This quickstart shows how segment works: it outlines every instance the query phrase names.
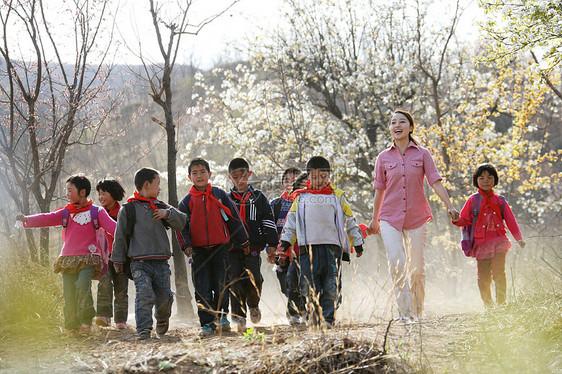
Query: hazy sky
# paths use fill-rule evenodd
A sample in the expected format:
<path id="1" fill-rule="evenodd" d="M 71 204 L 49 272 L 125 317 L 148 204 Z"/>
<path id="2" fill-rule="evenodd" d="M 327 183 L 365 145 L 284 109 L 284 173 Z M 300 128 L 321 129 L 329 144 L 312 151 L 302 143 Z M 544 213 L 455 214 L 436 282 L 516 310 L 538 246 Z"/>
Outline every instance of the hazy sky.
<path id="1" fill-rule="evenodd" d="M 193 59 L 194 64 L 207 68 L 212 66 L 224 56 L 231 57 L 236 52 L 228 45 L 256 32 L 261 27 L 273 28 L 279 23 L 281 0 L 239 0 L 232 8 L 211 23 L 204 27 L 198 35 L 186 35 L 182 41 L 182 50 L 179 57 L 184 61 L 189 61 Z M 141 39 L 144 53 L 155 50 L 154 30 L 149 13 L 148 0 L 122 0 L 118 15 L 118 29 L 122 37 L 134 43 Z M 233 0 L 195 0 L 189 13 L 193 15 L 191 23 L 197 23 L 201 20 L 226 8 L 231 4 Z M 132 55 L 127 58 L 128 62 L 134 63 L 135 59 Z M 173 5 L 174 1 L 161 1 L 161 3 Z M 125 54 L 120 53 L 119 58 L 123 58 Z M 137 48 L 134 44 L 131 48 Z"/>
<path id="2" fill-rule="evenodd" d="M 283 0 L 240 0 L 221 17 L 204 27 L 199 35 L 185 35 L 182 40 L 180 53 L 178 59 L 178 63 L 191 63 L 202 68 L 209 68 L 224 59 L 231 60 L 238 56 L 232 44 L 240 45 L 241 40 L 246 37 L 251 38 L 261 29 L 275 30 L 282 21 Z M 111 13 L 116 17 L 107 17 L 107 26 L 114 18 L 116 26 L 114 40 L 111 44 L 116 52 L 112 62 L 119 63 L 139 64 L 140 60 L 136 55 L 142 47 L 142 54 L 157 63 L 161 63 L 161 56 L 156 44 L 154 28 L 150 17 L 148 0 L 111 0 Z M 50 0 L 46 3 L 48 17 L 53 28 L 57 33 L 56 41 L 64 50 L 67 45 L 69 53 L 62 57 L 67 62 L 73 62 L 74 58 L 72 51 L 74 44 L 73 33 L 68 32 L 68 28 L 73 26 L 68 21 L 68 13 L 62 12 L 64 2 L 73 3 L 68 0 Z M 194 0 L 190 13 L 190 23 L 198 23 L 202 20 L 225 9 L 231 4 L 233 0 Z M 475 0 L 461 0 L 461 4 L 469 7 L 461 19 L 458 36 L 462 38 L 477 34 L 474 24 L 475 18 L 482 13 L 478 8 Z M 8 40 L 25 59 L 34 55 L 32 46 L 24 32 L 17 33 L 16 29 L 11 29 Z M 161 6 L 166 20 L 179 16 L 176 3 L 186 0 L 156 0 Z M 436 0 L 433 9 L 436 18 L 443 16 L 443 12 L 450 11 L 455 2 L 451 0 Z M 99 46 L 106 45 L 110 33 L 106 30 L 98 42 Z M 90 63 L 97 63 L 93 58 Z"/>

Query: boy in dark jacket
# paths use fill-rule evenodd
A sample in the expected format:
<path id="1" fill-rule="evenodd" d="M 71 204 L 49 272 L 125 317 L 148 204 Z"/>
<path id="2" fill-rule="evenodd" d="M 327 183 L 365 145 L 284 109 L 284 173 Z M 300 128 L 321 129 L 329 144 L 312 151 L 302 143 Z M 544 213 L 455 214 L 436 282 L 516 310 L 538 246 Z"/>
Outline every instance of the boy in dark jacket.
<path id="1" fill-rule="evenodd" d="M 140 339 L 149 339 L 153 324 L 151 308 L 155 307 L 156 331 L 159 335 L 165 334 L 168 330 L 173 300 L 173 293 L 170 287 L 170 278 L 171 272 L 168 261 L 171 255 L 170 244 L 166 230 L 167 226 L 180 231 L 185 226 L 187 218 L 185 214 L 157 199 L 160 189 L 160 177 L 158 171 L 148 168 L 142 168 L 136 172 L 134 179 L 136 190 L 133 196 L 128 199 L 128 203 L 134 205 L 134 228 L 132 236 L 128 239 L 127 221 L 133 217 L 127 217 L 127 209 L 123 206 L 119 212 L 113 245 L 112 260 L 116 273 L 122 273 L 128 256 L 131 260 L 130 266 L 136 291 L 135 308 L 136 327 Z"/>
<path id="2" fill-rule="evenodd" d="M 240 332 L 246 329 L 246 305 L 248 306 L 251 321 L 255 324 L 259 323 L 261 319 L 261 312 L 259 308 L 259 303 L 261 295 L 263 280 L 261 273 L 261 252 L 267 245 L 275 247 L 278 242 L 278 235 L 272 211 L 268 201 L 264 194 L 247 183 L 252 173 L 249 169 L 249 165 L 247 161 L 241 158 L 235 158 L 228 164 L 229 177 L 234 185 L 230 192 L 230 196 L 236 205 L 248 234 L 250 243 L 249 251 L 245 251 L 239 246 L 234 246 L 228 254 L 229 272 L 229 278 L 232 283 L 230 296 L 233 319 Z"/>
<path id="3" fill-rule="evenodd" d="M 227 270 L 228 262 L 227 253 L 231 246 L 231 240 L 239 247 L 249 252 L 248 236 L 241 221 L 235 206 L 225 191 L 217 187 L 213 187 L 209 182 L 211 174 L 208 162 L 200 158 L 196 158 L 191 161 L 188 167 L 189 178 L 193 184 L 189 192 L 182 200 L 179 205 L 179 210 L 187 214 L 187 224 L 184 229 L 177 233 L 177 239 L 186 256 L 192 256 L 192 270 L 195 293 L 201 327 L 200 336 L 204 337 L 211 335 L 217 330 L 228 330 L 230 326 L 227 316 L 228 309 Z"/>

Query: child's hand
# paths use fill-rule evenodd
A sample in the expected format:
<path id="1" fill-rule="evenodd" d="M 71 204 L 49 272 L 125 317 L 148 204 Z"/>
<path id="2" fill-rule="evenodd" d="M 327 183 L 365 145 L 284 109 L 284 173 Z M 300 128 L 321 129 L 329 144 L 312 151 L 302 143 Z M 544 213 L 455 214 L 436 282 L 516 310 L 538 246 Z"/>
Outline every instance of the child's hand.
<path id="1" fill-rule="evenodd" d="M 286 263 L 286 257 L 279 257 L 278 262 L 281 267 L 284 267 Z"/>
<path id="2" fill-rule="evenodd" d="M 250 253 L 250 248 L 249 243 L 247 246 L 243 247 L 244 256 L 245 255 L 251 254 Z"/>
<path id="3" fill-rule="evenodd" d="M 453 222 L 458 222 L 460 218 L 460 215 L 458 211 L 453 207 L 452 207 L 448 209 L 448 213 L 450 216 Z"/>
<path id="4" fill-rule="evenodd" d="M 165 218 L 167 216 L 168 212 L 166 209 L 156 209 L 153 214 L 153 218 L 156 220 L 160 220 Z"/>
<path id="5" fill-rule="evenodd" d="M 185 255 L 188 257 L 190 257 L 192 254 L 193 248 L 190 246 L 187 247 L 183 250 Z"/>
<path id="6" fill-rule="evenodd" d="M 124 267 L 123 265 L 114 263 L 114 265 L 113 263 L 114 269 L 116 273 L 120 273 L 124 272 Z"/>
<path id="7" fill-rule="evenodd" d="M 459 221 L 460 221 L 460 216 L 456 217 L 457 218 L 453 217 L 452 216 L 451 220 L 454 224 L 455 223 Z"/>
<path id="8" fill-rule="evenodd" d="M 517 242 L 521 248 L 524 248 L 526 245 L 525 241 L 522 239 L 520 240 L 517 241 Z"/>
<path id="9" fill-rule="evenodd" d="M 268 246 L 266 253 L 267 253 L 268 263 L 273 264 L 275 263 L 275 248 L 270 246 Z"/>
<path id="10" fill-rule="evenodd" d="M 26 222 L 27 222 L 27 217 L 25 215 L 21 214 L 17 214 L 15 218 L 17 221 Z"/>
<path id="11" fill-rule="evenodd" d="M 362 256 L 363 254 L 363 249 L 362 245 L 358 245 L 360 246 L 355 246 L 354 248 L 356 253 L 356 257 L 358 258 Z"/>

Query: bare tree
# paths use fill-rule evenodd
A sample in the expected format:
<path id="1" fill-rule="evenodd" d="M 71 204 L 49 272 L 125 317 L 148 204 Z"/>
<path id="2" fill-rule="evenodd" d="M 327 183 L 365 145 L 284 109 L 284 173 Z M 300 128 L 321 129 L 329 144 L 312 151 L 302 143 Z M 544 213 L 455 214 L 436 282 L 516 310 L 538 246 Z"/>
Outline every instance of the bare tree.
<path id="1" fill-rule="evenodd" d="M 52 30 L 53 21 L 46 2 L 39 0 L 7 1 L 0 6 L 0 20 L 2 28 L 2 43 L 0 51 L 5 63 L 5 68 L 0 70 L 0 89 L 3 95 L 0 108 L 3 117 L 0 129 L 0 170 L 4 177 L 2 181 L 12 199 L 24 214 L 30 214 L 32 199 L 41 212 L 49 212 L 61 176 L 67 149 L 76 144 L 93 144 L 100 140 L 100 126 L 110 116 L 120 99 L 119 95 L 112 97 L 106 86 L 111 68 L 104 65 L 110 49 L 113 31 L 103 34 L 107 39 L 106 47 L 97 54 L 102 32 L 107 30 L 104 20 L 107 15 L 109 1 L 73 0 L 68 13 L 61 11 L 72 26 L 70 35 L 75 47 L 71 57 L 72 63 L 66 63 L 63 56 L 69 51 L 68 42 Z M 40 262 L 47 265 L 49 257 L 49 231 L 45 228 L 40 231 Z M 26 232 L 31 258 L 37 261 L 36 244 L 32 232 Z M 25 40 L 19 43 L 28 43 L 32 46 L 30 55 L 25 55 L 21 46 L 14 43 L 16 35 Z M 92 58 L 96 58 L 96 65 L 91 65 Z"/>
<path id="2" fill-rule="evenodd" d="M 172 80 L 173 73 L 183 35 L 196 35 L 206 26 L 232 7 L 238 0 L 233 1 L 230 5 L 223 10 L 208 17 L 197 23 L 190 22 L 188 18 L 193 1 L 178 2 L 176 11 L 171 13 L 178 15 L 165 20 L 164 6 L 153 1 L 149 0 L 150 12 L 156 36 L 157 45 L 162 61 L 159 63 L 147 61 L 147 57 L 140 52 L 139 56 L 144 70 L 144 78 L 149 84 L 149 94 L 152 99 L 162 110 L 164 117 L 163 121 L 153 117 L 153 121 L 165 129 L 167 137 L 168 203 L 174 206 L 178 207 L 176 166 L 177 162 L 177 125 L 179 121 L 174 118 Z M 176 241 L 172 240 L 174 259 L 175 281 L 178 304 L 178 313 L 182 315 L 193 316 L 193 310 L 191 306 L 191 296 L 187 281 L 187 270 L 184 256 Z"/>

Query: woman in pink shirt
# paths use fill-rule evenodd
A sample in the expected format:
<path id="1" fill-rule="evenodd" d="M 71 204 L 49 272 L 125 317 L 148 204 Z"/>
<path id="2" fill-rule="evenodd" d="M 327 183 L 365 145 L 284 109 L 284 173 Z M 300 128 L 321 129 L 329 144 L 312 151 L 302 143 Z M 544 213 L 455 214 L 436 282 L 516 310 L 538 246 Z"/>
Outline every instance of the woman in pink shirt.
<path id="1" fill-rule="evenodd" d="M 494 306 L 490 288 L 493 277 L 495 285 L 496 303 L 500 305 L 505 303 L 506 293 L 505 259 L 511 244 L 506 235 L 506 230 L 503 223 L 504 220 L 513 236 L 521 247 L 525 246 L 519 227 L 512 211 L 503 197 L 494 193 L 493 189 L 497 184 L 499 179 L 495 167 L 487 162 L 478 166 L 473 176 L 473 184 L 479 191 L 475 194 L 471 195 L 465 204 L 458 218 L 453 218 L 452 223 L 460 227 L 473 224 L 473 216 L 477 217 L 474 229 L 474 237 L 472 249 L 470 256 L 476 258 L 478 270 L 478 284 L 482 300 L 488 309 Z M 475 199 L 479 199 L 479 208 L 473 209 Z"/>
<path id="2" fill-rule="evenodd" d="M 97 241 L 96 232 L 90 212 L 93 200 L 87 199 L 91 189 L 90 181 L 85 176 L 72 176 L 66 182 L 66 196 L 70 202 L 65 207 L 69 213 L 68 223 L 63 232 L 63 239 L 64 243 L 60 255 L 54 264 L 54 273 L 62 273 L 63 279 L 63 287 L 65 327 L 71 335 L 80 330 L 81 334 L 91 332 L 92 319 L 95 314 L 91 289 L 91 280 L 96 272 L 100 272 L 103 266 Z M 15 218 L 22 222 L 25 228 L 56 226 L 61 226 L 63 222 L 63 208 L 54 212 L 27 216 L 19 214 Z M 116 223 L 102 207 L 98 209 L 98 218 L 100 227 L 113 236 L 115 231 Z"/>
<path id="3" fill-rule="evenodd" d="M 414 120 L 410 113 L 397 109 L 392 115 L 389 124 L 393 144 L 377 156 L 374 183 L 375 192 L 373 214 L 369 227 L 370 234 L 381 234 L 385 246 L 394 283 L 394 289 L 397 300 L 399 316 L 402 321 L 409 322 L 416 318 L 421 318 L 425 294 L 424 250 L 426 242 L 427 224 L 433 217 L 427 200 L 424 193 L 424 176 L 446 206 L 451 217 L 458 217 L 459 213 L 450 201 L 448 194 L 441 182 L 442 179 L 428 150 L 418 145 L 411 135 L 414 129 Z"/>

